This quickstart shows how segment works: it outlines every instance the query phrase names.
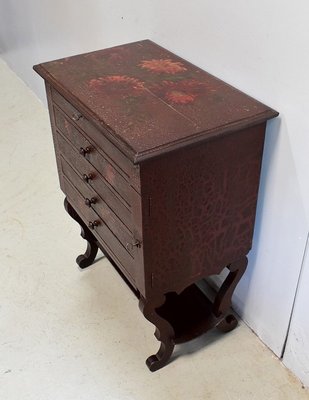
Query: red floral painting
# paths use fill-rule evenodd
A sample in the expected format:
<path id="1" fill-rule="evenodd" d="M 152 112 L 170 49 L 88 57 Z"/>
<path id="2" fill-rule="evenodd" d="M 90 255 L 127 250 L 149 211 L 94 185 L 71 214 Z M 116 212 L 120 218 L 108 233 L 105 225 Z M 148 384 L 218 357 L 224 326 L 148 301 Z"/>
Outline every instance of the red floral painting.
<path id="1" fill-rule="evenodd" d="M 180 62 L 174 61 L 170 59 L 154 59 L 150 60 L 144 60 L 138 65 L 142 68 L 155 73 L 159 73 L 176 74 L 187 70 L 187 68 Z"/>
<path id="2" fill-rule="evenodd" d="M 152 42 L 148 40 L 136 42 L 50 62 L 37 67 L 37 71 L 55 86 L 56 91 L 58 86 L 77 106 L 81 103 L 85 104 L 85 112 L 92 110 L 89 114 L 95 125 L 104 127 L 111 133 L 111 141 L 119 136 L 124 142 L 124 153 L 130 158 L 133 150 L 148 157 L 158 147 L 204 131 L 211 131 L 214 126 L 229 124 L 253 117 L 259 113 L 271 116 L 271 111 L 228 85 Z"/>
<path id="3" fill-rule="evenodd" d="M 205 92 L 206 87 L 205 83 L 191 77 L 183 63 L 169 58 L 153 58 L 153 59 L 137 61 L 134 68 L 130 71 L 133 75 L 112 74 L 108 74 L 100 76 L 87 82 L 88 86 L 99 95 L 108 95 L 114 98 L 123 99 L 127 104 L 129 98 L 147 96 L 146 91 L 148 90 L 169 104 L 174 105 L 188 105 L 194 102 L 198 96 Z M 113 68 L 117 70 L 121 64 L 120 59 L 116 58 L 117 52 L 114 52 L 106 59 L 105 69 L 111 72 Z M 111 66 L 111 55 L 113 56 L 113 61 Z M 141 69 L 145 72 L 141 76 Z M 133 107 L 132 101 L 129 107 Z M 140 79 L 136 79 L 137 75 Z"/>
<path id="4" fill-rule="evenodd" d="M 175 104 L 183 105 L 192 103 L 199 94 L 203 91 L 205 91 L 205 84 L 196 80 L 191 80 L 169 81 L 164 81 L 159 84 L 154 85 L 151 89 L 157 94 L 164 97 L 167 102 Z"/>
<path id="5" fill-rule="evenodd" d="M 139 80 L 135 78 L 130 77 L 123 75 L 109 75 L 111 76 L 100 77 L 89 81 L 89 86 L 93 89 L 98 91 L 102 90 L 106 93 L 111 94 L 116 93 L 122 97 L 133 96 L 137 96 L 141 95 L 144 89 L 144 84 Z"/>

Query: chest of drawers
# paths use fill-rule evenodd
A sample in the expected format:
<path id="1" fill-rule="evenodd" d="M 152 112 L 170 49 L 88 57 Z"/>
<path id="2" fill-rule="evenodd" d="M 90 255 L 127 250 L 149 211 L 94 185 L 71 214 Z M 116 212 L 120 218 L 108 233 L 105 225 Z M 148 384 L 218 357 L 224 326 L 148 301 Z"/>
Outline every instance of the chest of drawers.
<path id="1" fill-rule="evenodd" d="M 141 311 L 156 327 L 155 335 L 161 343 L 158 353 L 146 359 L 149 370 L 154 371 L 168 363 L 175 344 L 189 340 L 216 326 L 223 331 L 229 331 L 238 324 L 230 309 L 232 293 L 245 270 L 252 239 L 266 122 L 278 113 L 150 41 L 147 40 L 36 65 L 34 69 L 45 79 L 60 185 L 65 195 L 65 209 L 80 225 L 87 244 L 87 252 L 77 258 L 78 265 L 84 269 L 93 263 L 99 246 L 138 296 Z M 195 283 L 221 272 L 226 267 L 228 272 L 220 289 L 202 292 Z"/>

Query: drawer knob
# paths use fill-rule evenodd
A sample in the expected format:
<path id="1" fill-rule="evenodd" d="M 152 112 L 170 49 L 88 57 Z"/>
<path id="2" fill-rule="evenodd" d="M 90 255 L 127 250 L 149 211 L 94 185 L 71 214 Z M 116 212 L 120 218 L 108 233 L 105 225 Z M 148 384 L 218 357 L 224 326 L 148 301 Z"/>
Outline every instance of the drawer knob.
<path id="1" fill-rule="evenodd" d="M 92 222 L 91 220 L 88 224 L 88 227 L 92 230 L 94 230 L 96 226 L 97 227 L 99 225 L 99 221 L 96 220 Z"/>
<path id="2" fill-rule="evenodd" d="M 83 180 L 88 183 L 93 179 L 93 174 L 89 173 L 90 174 L 83 174 Z"/>
<path id="3" fill-rule="evenodd" d="M 128 251 L 132 251 L 133 249 L 133 247 L 141 247 L 141 242 L 138 240 L 136 240 L 132 243 L 126 243 L 126 246 L 125 246 Z"/>
<path id="4" fill-rule="evenodd" d="M 81 155 L 85 157 L 87 153 L 88 154 L 89 154 L 91 150 L 91 148 L 89 147 L 85 147 L 87 148 L 80 147 L 79 152 Z"/>
<path id="5" fill-rule="evenodd" d="M 91 207 L 92 204 L 96 204 L 97 201 L 95 197 L 90 198 L 92 199 L 86 198 L 85 200 L 85 204 L 89 207 Z"/>
<path id="6" fill-rule="evenodd" d="M 81 113 L 77 112 L 73 114 L 72 117 L 73 120 L 76 121 L 80 120 L 83 116 Z"/>

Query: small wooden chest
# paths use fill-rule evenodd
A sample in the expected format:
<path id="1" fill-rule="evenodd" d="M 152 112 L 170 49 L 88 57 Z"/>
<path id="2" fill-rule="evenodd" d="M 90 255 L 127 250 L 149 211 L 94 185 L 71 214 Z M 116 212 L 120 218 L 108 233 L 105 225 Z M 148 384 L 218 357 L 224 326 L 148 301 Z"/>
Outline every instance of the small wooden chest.
<path id="1" fill-rule="evenodd" d="M 158 353 L 146 359 L 150 371 L 158 370 L 168 362 L 175 344 L 191 339 L 215 326 L 226 332 L 236 327 L 238 321 L 230 312 L 231 296 L 246 267 L 246 256 L 251 247 L 253 233 L 266 121 L 278 115 L 275 111 L 148 40 L 138 42 L 36 65 L 34 68 L 45 80 L 61 190 L 66 194 L 65 207 L 69 214 L 81 225 L 82 233 L 88 244 L 86 253 L 76 259 L 81 269 L 93 264 L 99 247 L 129 283 L 139 298 L 140 307 L 146 318 L 156 326 L 156 336 L 161 343 Z M 206 296 L 195 283 L 221 271 L 226 267 L 230 271 L 219 291 Z"/>

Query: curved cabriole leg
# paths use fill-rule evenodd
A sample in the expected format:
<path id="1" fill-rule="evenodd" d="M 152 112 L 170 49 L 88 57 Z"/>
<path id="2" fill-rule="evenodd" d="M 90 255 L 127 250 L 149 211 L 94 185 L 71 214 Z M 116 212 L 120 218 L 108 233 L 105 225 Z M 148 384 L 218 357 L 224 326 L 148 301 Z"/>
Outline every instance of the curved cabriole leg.
<path id="1" fill-rule="evenodd" d="M 87 241 L 87 248 L 85 253 L 77 257 L 76 261 L 80 268 L 82 269 L 86 268 L 91 265 L 94 261 L 98 251 L 98 247 L 96 243 L 96 240 L 87 227 L 76 212 L 75 210 L 68 201 L 65 197 L 64 204 L 65 209 L 72 218 L 78 222 L 81 228 L 81 237 Z"/>
<path id="2" fill-rule="evenodd" d="M 172 354 L 175 345 L 174 340 L 175 334 L 173 328 L 167 320 L 158 315 L 156 309 L 162 305 L 166 300 L 164 295 L 154 300 L 145 300 L 141 295 L 139 302 L 139 307 L 146 319 L 147 319 L 156 326 L 155 336 L 161 343 L 160 347 L 156 355 L 151 355 L 146 361 L 146 364 L 149 370 L 153 372 L 161 368 L 167 364 Z"/>
<path id="3" fill-rule="evenodd" d="M 232 314 L 223 315 L 227 313 L 231 306 L 231 301 L 233 293 L 239 281 L 243 275 L 246 269 L 248 261 L 246 256 L 237 261 L 227 266 L 230 272 L 225 280 L 222 285 L 217 294 L 214 302 L 213 311 L 216 317 L 224 316 L 223 318 L 217 325 L 217 328 L 223 332 L 228 332 L 232 330 L 237 326 L 238 322 L 236 317 Z"/>
<path id="4" fill-rule="evenodd" d="M 76 260 L 76 262 L 79 266 L 82 269 L 86 268 L 91 265 L 92 265 L 96 257 L 98 250 L 97 244 L 93 242 L 89 242 L 89 241 L 86 237 L 81 234 L 82 237 L 87 240 L 87 248 L 85 254 L 79 255 Z"/>

